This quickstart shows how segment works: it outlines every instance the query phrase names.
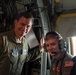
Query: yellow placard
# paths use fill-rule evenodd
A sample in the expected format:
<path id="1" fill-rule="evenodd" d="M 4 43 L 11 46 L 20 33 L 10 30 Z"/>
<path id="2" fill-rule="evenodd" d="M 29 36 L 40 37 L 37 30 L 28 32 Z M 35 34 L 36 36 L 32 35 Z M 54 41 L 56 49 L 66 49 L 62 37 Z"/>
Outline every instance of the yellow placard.
<path id="1" fill-rule="evenodd" d="M 56 3 L 60 2 L 60 0 L 55 0 Z"/>

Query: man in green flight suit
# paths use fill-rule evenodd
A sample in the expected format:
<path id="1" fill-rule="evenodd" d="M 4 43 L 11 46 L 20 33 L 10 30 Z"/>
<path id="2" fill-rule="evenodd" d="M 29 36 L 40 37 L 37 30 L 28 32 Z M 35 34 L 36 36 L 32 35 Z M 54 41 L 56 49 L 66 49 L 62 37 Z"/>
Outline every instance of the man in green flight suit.
<path id="1" fill-rule="evenodd" d="M 0 75 L 21 75 L 22 70 L 24 63 L 25 62 L 26 62 L 34 58 L 39 55 L 40 52 L 39 49 L 35 50 L 29 52 L 28 49 L 28 45 L 26 37 L 26 34 L 28 34 L 32 27 L 33 21 L 34 19 L 30 13 L 26 12 L 23 12 L 19 13 L 15 16 L 14 21 L 14 29 L 10 31 L 6 32 L 0 34 Z M 37 48 L 39 48 L 38 46 Z"/>

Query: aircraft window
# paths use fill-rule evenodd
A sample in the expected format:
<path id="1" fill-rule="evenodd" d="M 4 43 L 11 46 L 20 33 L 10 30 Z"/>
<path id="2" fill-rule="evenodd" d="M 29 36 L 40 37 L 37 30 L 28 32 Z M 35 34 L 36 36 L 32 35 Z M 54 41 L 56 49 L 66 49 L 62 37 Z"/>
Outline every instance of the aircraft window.
<path id="1" fill-rule="evenodd" d="M 68 52 L 74 56 L 76 56 L 76 36 L 72 37 L 68 37 L 68 49 L 69 47 L 68 51 L 69 50 Z"/>
<path id="2" fill-rule="evenodd" d="M 76 53 L 76 37 L 72 37 L 73 49 L 73 54 L 75 57 Z"/>

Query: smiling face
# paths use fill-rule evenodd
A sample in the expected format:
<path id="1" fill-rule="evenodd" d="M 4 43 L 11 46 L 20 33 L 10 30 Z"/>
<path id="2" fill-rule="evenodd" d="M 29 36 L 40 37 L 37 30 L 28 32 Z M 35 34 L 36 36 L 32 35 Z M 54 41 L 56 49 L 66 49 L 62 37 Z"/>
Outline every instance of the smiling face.
<path id="1" fill-rule="evenodd" d="M 55 56 L 60 52 L 59 48 L 59 44 L 58 39 L 54 38 L 51 38 L 45 41 L 45 43 L 46 49 L 49 53 L 51 56 Z"/>
<path id="2" fill-rule="evenodd" d="M 19 20 L 15 20 L 14 23 L 15 26 L 14 29 L 16 36 L 17 37 L 26 36 L 24 35 L 28 34 L 32 27 L 32 20 L 30 19 L 26 19 L 25 17 L 21 17 Z"/>

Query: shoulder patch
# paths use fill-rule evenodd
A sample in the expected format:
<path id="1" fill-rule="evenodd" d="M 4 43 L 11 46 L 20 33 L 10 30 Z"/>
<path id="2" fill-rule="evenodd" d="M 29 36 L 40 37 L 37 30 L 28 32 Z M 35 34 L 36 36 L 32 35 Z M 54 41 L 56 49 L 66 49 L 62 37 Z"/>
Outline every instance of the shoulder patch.
<path id="1" fill-rule="evenodd" d="M 65 67 L 69 67 L 74 65 L 74 62 L 72 61 L 65 61 Z"/>

